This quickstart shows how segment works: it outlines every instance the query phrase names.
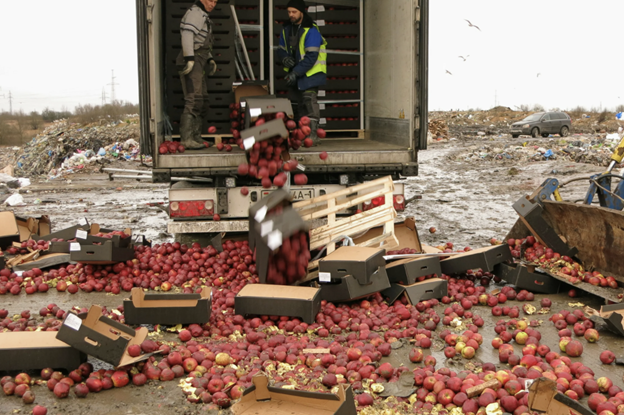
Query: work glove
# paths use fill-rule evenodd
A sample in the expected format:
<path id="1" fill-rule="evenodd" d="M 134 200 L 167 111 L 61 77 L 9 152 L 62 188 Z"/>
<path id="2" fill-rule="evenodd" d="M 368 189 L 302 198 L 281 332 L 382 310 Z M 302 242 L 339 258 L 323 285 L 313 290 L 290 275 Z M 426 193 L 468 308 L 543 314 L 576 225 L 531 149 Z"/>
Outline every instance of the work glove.
<path id="1" fill-rule="evenodd" d="M 213 58 L 208 61 L 208 76 L 212 76 L 216 73 L 217 69 L 217 65 Z"/>
<path id="2" fill-rule="evenodd" d="M 294 67 L 296 63 L 293 57 L 289 56 L 285 58 L 282 61 L 283 66 L 287 68 L 292 68 Z"/>
<path id="3" fill-rule="evenodd" d="M 294 86 L 297 82 L 297 75 L 294 71 L 290 71 L 285 77 L 285 79 L 287 83 L 288 86 Z"/>
<path id="4" fill-rule="evenodd" d="M 188 61 L 186 64 L 185 68 L 181 71 L 180 72 L 179 71 L 180 75 L 185 75 L 189 74 L 192 70 L 194 66 L 195 61 Z"/>

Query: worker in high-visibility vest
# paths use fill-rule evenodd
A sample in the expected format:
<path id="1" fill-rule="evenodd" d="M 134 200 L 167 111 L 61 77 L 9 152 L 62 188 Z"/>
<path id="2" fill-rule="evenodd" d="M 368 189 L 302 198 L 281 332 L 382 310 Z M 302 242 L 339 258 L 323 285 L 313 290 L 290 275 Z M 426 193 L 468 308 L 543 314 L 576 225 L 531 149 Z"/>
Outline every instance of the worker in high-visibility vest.
<path id="1" fill-rule="evenodd" d="M 317 98 L 319 87 L 326 84 L 327 62 L 326 47 L 327 43 L 321 34 L 319 28 L 308 14 L 303 0 L 290 0 L 287 6 L 289 21 L 284 24 L 279 40 L 278 57 L 287 73 L 285 79 L 289 88 L 289 98 L 294 105 L 294 109 L 297 120 L 303 116 L 310 117 L 311 138 L 314 145 L 321 144 L 316 132 L 318 128 L 320 117 L 320 110 Z"/>

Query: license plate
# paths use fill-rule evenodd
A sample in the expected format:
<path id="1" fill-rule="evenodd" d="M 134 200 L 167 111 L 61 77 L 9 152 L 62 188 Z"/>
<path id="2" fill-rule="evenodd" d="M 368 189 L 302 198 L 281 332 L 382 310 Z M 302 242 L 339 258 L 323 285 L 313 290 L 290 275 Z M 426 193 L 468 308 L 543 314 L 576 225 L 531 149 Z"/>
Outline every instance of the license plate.
<path id="1" fill-rule="evenodd" d="M 291 193 L 294 201 L 299 201 L 311 199 L 314 197 L 314 189 L 291 189 Z"/>

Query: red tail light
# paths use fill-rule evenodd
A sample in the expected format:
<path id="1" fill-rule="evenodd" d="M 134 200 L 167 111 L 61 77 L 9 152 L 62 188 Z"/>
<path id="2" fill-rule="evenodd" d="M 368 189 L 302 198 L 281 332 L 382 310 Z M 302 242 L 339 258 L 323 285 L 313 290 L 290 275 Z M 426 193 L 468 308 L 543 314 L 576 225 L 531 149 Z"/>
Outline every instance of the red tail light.
<path id="1" fill-rule="evenodd" d="M 191 217 L 199 217 L 214 216 L 214 200 L 207 200 L 205 201 L 170 201 L 169 206 L 170 218 Z"/>
<path id="2" fill-rule="evenodd" d="M 403 211 L 405 208 L 405 199 L 403 195 L 393 195 L 394 210 L 399 211 Z"/>

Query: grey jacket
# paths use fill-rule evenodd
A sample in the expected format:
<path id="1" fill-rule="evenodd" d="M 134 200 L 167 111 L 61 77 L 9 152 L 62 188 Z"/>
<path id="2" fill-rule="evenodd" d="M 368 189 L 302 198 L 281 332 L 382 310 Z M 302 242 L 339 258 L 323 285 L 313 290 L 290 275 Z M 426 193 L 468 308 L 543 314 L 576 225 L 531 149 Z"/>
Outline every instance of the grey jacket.
<path id="1" fill-rule="evenodd" d="M 212 23 L 203 5 L 200 1 L 196 1 L 191 8 L 187 10 L 181 21 L 180 25 L 182 44 L 182 50 L 185 61 L 194 60 L 195 50 L 203 47 L 212 49 L 213 42 Z"/>

